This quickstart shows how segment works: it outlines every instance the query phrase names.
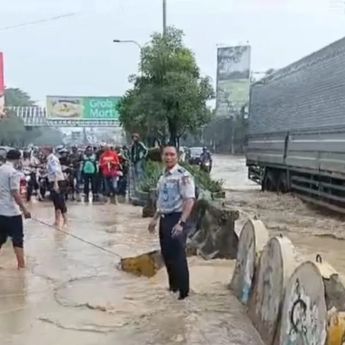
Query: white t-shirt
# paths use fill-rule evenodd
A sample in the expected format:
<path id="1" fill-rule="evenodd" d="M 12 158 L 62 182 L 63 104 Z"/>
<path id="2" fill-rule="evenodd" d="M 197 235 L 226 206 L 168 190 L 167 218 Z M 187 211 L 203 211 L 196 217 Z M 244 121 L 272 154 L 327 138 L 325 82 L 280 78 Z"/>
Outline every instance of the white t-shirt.
<path id="1" fill-rule="evenodd" d="M 65 179 L 64 176 L 59 159 L 53 154 L 50 154 L 47 158 L 47 164 L 48 178 L 49 182 L 62 181 Z"/>
<path id="2" fill-rule="evenodd" d="M 15 201 L 13 197 L 11 192 L 15 191 L 20 192 L 20 180 L 22 175 L 19 171 L 15 169 L 12 163 L 7 162 L 0 167 L 0 215 L 10 217 L 21 215 L 21 212 L 19 207 Z"/>

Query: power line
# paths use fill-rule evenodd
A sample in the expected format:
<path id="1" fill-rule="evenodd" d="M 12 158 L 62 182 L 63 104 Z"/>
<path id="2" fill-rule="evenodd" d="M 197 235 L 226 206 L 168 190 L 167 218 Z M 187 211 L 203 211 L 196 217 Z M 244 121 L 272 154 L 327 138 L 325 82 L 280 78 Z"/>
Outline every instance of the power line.
<path id="1" fill-rule="evenodd" d="M 75 16 L 79 14 L 80 13 L 67 13 L 65 14 L 56 16 L 44 19 L 37 20 L 35 21 L 18 24 L 13 25 L 4 27 L 0 27 L 0 32 L 18 28 L 20 28 L 33 25 L 55 21 L 65 18 Z"/>

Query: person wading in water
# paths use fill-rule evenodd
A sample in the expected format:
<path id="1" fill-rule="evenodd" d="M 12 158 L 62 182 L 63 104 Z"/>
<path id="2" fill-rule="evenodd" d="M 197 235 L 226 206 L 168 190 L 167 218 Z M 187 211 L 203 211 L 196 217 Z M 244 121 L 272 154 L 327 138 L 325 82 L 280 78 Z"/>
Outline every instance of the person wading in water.
<path id="1" fill-rule="evenodd" d="M 47 158 L 47 164 L 48 178 L 50 186 L 51 197 L 54 205 L 55 211 L 55 219 L 54 226 L 61 228 L 64 226 L 67 226 L 67 209 L 65 199 L 65 195 L 66 183 L 65 179 L 59 159 L 55 156 L 53 152 L 53 148 L 46 148 L 44 151 Z"/>
<path id="2" fill-rule="evenodd" d="M 21 173 L 14 168 L 19 164 L 21 156 L 20 152 L 16 150 L 10 150 L 7 154 L 6 161 L 7 162 L 0 167 L 0 252 L 2 247 L 6 242 L 8 237 L 11 237 L 15 254 L 17 259 L 18 269 L 22 269 L 25 268 L 25 264 L 23 244 L 24 243 L 23 224 L 22 213 L 26 219 L 31 218 L 31 215 L 24 205 L 23 201 L 20 194 L 20 185 Z"/>
<path id="3" fill-rule="evenodd" d="M 173 146 L 166 146 L 163 151 L 163 161 L 165 164 L 165 171 L 159 180 L 157 189 L 158 189 L 157 211 L 149 226 L 149 232 L 154 232 L 159 219 L 159 234 L 161 251 L 166 267 L 169 279 L 169 289 L 173 292 L 179 292 L 179 300 L 185 299 L 189 294 L 189 273 L 186 252 L 186 243 L 187 235 L 185 227 L 195 202 L 195 186 L 193 178 L 187 170 L 178 165 L 178 156 L 177 149 Z"/>

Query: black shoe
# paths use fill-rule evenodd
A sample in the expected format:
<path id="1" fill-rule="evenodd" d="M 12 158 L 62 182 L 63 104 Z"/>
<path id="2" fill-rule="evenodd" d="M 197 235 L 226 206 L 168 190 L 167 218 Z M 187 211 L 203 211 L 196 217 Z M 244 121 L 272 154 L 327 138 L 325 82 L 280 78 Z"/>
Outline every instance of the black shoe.
<path id="1" fill-rule="evenodd" d="M 178 288 L 173 287 L 169 287 L 169 291 L 175 293 L 179 292 L 178 291 Z"/>
<path id="2" fill-rule="evenodd" d="M 187 293 L 181 293 L 180 291 L 180 296 L 179 294 L 178 300 L 183 300 L 189 296 L 189 295 L 188 291 Z"/>

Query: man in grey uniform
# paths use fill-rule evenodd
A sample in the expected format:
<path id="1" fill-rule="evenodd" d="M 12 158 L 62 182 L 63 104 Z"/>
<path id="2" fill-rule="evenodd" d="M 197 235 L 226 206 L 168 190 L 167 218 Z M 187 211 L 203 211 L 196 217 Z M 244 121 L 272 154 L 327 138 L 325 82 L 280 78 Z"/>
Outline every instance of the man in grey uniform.
<path id="1" fill-rule="evenodd" d="M 195 185 L 192 177 L 188 171 L 178 165 L 178 158 L 177 149 L 173 146 L 166 146 L 163 152 L 163 158 L 166 168 L 158 183 L 158 190 L 157 211 L 149 226 L 149 231 L 153 233 L 160 218 L 159 231 L 160 244 L 162 254 L 166 267 L 169 279 L 169 289 L 174 292 L 179 292 L 179 299 L 185 299 L 189 293 L 189 273 L 186 252 L 186 241 L 187 235 L 185 231 L 185 224 L 190 215 L 195 202 Z"/>

